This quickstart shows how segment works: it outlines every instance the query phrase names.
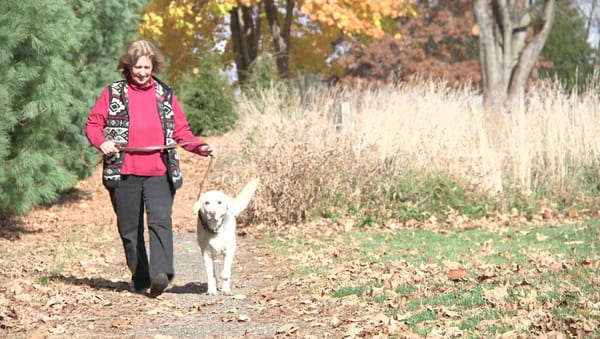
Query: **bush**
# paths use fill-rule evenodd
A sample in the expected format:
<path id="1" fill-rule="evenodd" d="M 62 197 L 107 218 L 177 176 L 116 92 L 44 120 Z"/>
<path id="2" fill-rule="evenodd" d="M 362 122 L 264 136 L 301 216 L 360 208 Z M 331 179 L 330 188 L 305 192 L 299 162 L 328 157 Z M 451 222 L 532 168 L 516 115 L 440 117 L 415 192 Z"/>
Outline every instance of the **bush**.
<path id="1" fill-rule="evenodd" d="M 269 89 L 282 81 L 279 77 L 275 62 L 271 57 L 261 56 L 254 61 L 250 67 L 248 78 L 242 83 L 242 89 L 245 94 L 255 93 L 256 94 L 260 93 L 265 90 Z"/>
<path id="2" fill-rule="evenodd" d="M 178 89 L 176 89 L 176 94 L 187 116 L 188 122 L 192 130 L 195 134 L 216 135 L 224 133 L 232 129 L 236 122 L 238 117 L 236 99 L 232 88 L 230 85 L 226 75 L 222 74 L 216 65 L 214 56 L 207 55 L 202 57 L 199 61 L 198 71 L 191 72 L 184 75 Z"/>
<path id="3" fill-rule="evenodd" d="M 291 95 L 287 80 L 280 78 L 274 58 L 263 56 L 258 58 L 252 63 L 248 77 L 241 85 L 242 93 L 248 98 L 256 103 L 263 102 L 273 102 L 273 100 L 263 98 L 264 95 L 271 95 L 275 94 L 280 99 L 279 104 L 284 107 L 288 105 L 291 99 Z"/>

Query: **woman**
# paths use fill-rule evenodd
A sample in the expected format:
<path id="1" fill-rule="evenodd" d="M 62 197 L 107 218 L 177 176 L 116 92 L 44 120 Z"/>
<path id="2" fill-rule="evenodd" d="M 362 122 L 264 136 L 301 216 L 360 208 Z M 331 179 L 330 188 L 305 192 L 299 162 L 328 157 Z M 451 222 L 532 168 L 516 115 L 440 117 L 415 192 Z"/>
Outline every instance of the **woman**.
<path id="1" fill-rule="evenodd" d="M 124 80 L 114 82 L 104 89 L 89 114 L 85 127 L 85 133 L 91 144 L 103 153 L 103 184 L 107 188 L 117 220 L 118 229 L 124 248 L 127 264 L 132 274 L 133 292 L 144 293 L 150 287 L 150 295 L 154 297 L 162 293 L 174 277 L 173 254 L 172 209 L 175 192 L 182 184 L 182 177 L 175 145 L 202 156 L 216 157 L 214 148 L 191 133 L 186 117 L 170 87 L 152 75 L 160 72 L 164 65 L 164 58 L 152 43 L 145 40 L 138 40 L 129 44 L 120 58 L 117 68 Z M 149 261 L 146 251 L 144 236 L 144 215 L 146 215 L 149 233 Z"/>

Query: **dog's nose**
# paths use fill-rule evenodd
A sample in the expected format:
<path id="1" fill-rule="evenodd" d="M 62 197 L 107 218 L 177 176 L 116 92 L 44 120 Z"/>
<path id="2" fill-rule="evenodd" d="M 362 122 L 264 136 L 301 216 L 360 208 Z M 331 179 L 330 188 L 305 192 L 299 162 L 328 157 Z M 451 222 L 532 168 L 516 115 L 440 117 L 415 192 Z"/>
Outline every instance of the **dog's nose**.
<path id="1" fill-rule="evenodd" d="M 215 217 L 216 215 L 216 211 L 212 210 L 208 211 L 207 210 L 207 214 L 211 217 Z"/>

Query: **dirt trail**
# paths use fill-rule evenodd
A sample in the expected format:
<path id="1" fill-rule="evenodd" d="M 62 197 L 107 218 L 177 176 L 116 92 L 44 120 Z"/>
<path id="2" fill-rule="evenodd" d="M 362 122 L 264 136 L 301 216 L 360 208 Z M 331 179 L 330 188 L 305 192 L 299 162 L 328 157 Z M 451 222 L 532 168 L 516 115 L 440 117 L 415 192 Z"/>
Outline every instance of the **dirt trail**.
<path id="1" fill-rule="evenodd" d="M 176 277 L 165 293 L 155 299 L 129 292 L 129 276 L 108 196 L 101 183 L 100 165 L 90 178 L 79 183 L 75 191 L 59 204 L 38 209 L 18 220 L 3 221 L 0 226 L 0 337 L 25 338 L 150 338 L 277 337 L 278 329 L 286 324 L 285 317 L 273 316 L 274 309 L 269 303 L 271 292 L 287 274 L 287 268 L 274 265 L 275 257 L 243 228 L 252 226 L 239 225 L 239 242 L 232 273 L 232 296 L 208 296 L 204 269 L 199 249 L 195 241 L 196 221 L 191 209 L 198 195 L 209 161 L 182 151 L 181 156 L 185 184 L 177 193 L 173 212 Z M 209 177 L 202 188 L 215 188 Z"/>
<path id="2" fill-rule="evenodd" d="M 261 304 L 261 297 L 255 293 L 264 287 L 265 281 L 261 278 L 267 261 L 259 244 L 250 239 L 240 239 L 236 261 L 232 274 L 232 296 L 209 296 L 205 294 L 207 287 L 203 264 L 195 240 L 195 235 L 190 233 L 178 233 L 175 237 L 175 257 L 177 276 L 173 283 L 159 299 L 165 300 L 174 311 L 163 314 L 127 332 L 135 337 L 188 338 L 213 337 L 272 337 L 281 325 L 277 319 L 261 319 L 260 312 L 264 308 Z"/>

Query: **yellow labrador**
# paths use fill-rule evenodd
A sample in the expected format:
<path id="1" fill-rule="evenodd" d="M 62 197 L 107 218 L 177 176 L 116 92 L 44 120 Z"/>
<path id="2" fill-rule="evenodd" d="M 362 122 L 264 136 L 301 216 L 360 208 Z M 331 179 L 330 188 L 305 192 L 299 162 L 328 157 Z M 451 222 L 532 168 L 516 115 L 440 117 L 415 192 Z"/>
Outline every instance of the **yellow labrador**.
<path id="1" fill-rule="evenodd" d="M 220 190 L 213 190 L 202 194 L 194 205 L 193 210 L 198 217 L 197 230 L 197 241 L 202 253 L 204 265 L 206 270 L 208 287 L 207 294 L 212 295 L 217 295 L 217 281 L 215 259 L 220 255 L 224 255 L 223 268 L 220 275 L 222 282 L 222 293 L 231 295 L 231 286 L 230 282 L 232 265 L 236 248 L 236 216 L 246 209 L 259 183 L 259 179 L 253 179 L 246 184 L 236 197 L 232 198 Z"/>

